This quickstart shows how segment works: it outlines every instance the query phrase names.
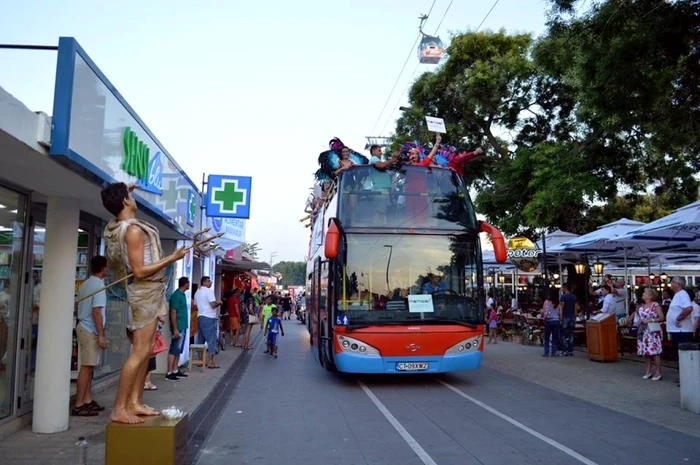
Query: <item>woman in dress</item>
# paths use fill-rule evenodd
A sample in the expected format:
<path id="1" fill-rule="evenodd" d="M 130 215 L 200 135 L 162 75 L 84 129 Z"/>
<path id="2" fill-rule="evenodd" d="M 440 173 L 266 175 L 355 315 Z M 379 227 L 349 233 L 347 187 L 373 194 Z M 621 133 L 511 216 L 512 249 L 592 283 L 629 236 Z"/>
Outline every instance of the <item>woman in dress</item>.
<path id="1" fill-rule="evenodd" d="M 497 344 L 497 313 L 495 308 L 493 304 L 490 305 L 489 320 L 489 338 L 488 342 L 489 344 L 493 342 Z"/>
<path id="2" fill-rule="evenodd" d="M 642 295 L 643 303 L 638 307 L 637 314 L 639 320 L 637 345 L 638 351 L 638 355 L 646 357 L 646 371 L 643 379 L 650 379 L 657 381 L 662 380 L 661 369 L 662 339 L 662 333 L 660 324 L 664 319 L 662 307 L 656 301 L 657 293 L 652 289 L 646 289 Z M 652 358 L 654 362 L 654 372 L 652 375 Z"/>

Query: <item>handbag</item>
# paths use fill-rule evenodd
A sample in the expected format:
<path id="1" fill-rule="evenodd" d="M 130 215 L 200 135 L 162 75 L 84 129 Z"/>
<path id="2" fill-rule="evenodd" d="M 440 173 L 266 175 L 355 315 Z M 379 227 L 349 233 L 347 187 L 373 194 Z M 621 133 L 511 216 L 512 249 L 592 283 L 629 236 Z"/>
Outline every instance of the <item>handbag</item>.
<path id="1" fill-rule="evenodd" d="M 661 332 L 662 330 L 660 323 L 656 322 L 649 322 L 651 323 L 647 323 L 647 331 L 652 332 Z"/>
<path id="2" fill-rule="evenodd" d="M 160 332 L 156 331 L 155 334 L 155 341 L 152 353 L 152 355 L 156 355 L 167 350 L 167 346 Z"/>
<path id="3" fill-rule="evenodd" d="M 254 314 L 249 314 L 248 323 L 252 325 L 260 323 L 259 322 L 258 317 Z"/>

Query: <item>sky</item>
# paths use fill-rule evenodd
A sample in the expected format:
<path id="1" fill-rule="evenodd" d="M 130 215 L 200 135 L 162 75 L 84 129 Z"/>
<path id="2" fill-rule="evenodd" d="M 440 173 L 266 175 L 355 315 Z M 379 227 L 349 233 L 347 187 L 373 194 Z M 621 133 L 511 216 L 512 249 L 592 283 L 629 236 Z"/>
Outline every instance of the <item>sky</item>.
<path id="1" fill-rule="evenodd" d="M 435 66 L 418 64 L 417 53 L 412 47 L 418 33 L 418 16 L 429 12 L 433 0 L 311 0 L 205 1 L 164 0 L 105 2 L 65 0 L 3 0 L 0 21 L 0 43 L 43 45 L 57 45 L 59 36 L 74 37 L 184 170 L 198 184 L 203 173 L 252 176 L 251 217 L 247 224 L 246 239 L 261 246 L 260 259 L 303 260 L 308 247 L 309 230 L 301 226 L 305 201 L 312 186 L 318 155 L 336 135 L 352 148 L 362 153 L 367 135 L 390 135 L 410 82 Z M 0 50 L 0 85 L 34 111 L 52 112 L 56 55 L 54 51 Z M 492 0 L 451 0 L 437 0 L 423 30 L 432 34 L 445 14 L 439 33 L 444 42 L 452 34 L 476 29 L 493 5 Z M 543 34 L 545 27 L 545 0 L 500 0 L 480 29 Z M 412 54 L 382 117 L 378 118 L 409 52 Z"/>

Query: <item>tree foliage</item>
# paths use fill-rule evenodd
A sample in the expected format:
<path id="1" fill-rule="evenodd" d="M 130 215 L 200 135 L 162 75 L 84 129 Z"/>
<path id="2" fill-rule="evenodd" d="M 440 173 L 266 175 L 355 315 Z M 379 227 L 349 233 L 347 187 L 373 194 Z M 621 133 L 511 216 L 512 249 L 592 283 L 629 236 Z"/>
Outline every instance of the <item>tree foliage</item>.
<path id="1" fill-rule="evenodd" d="M 306 262 L 281 261 L 273 265 L 273 271 L 281 274 L 281 283 L 285 285 L 305 285 L 306 281 Z"/>
<path id="2" fill-rule="evenodd" d="M 410 108 L 397 122 L 395 143 L 408 139 L 431 140 L 424 121 L 425 114 L 442 116 L 448 125 L 444 141 L 453 145 L 484 146 L 493 158 L 470 165 L 464 179 L 476 190 L 477 210 L 508 234 L 528 232 L 534 228 L 555 228 L 581 233 L 624 216 L 647 222 L 697 198 L 699 184 L 695 175 L 700 168 L 700 80 L 700 0 L 660 1 L 607 0 L 586 3 L 573 0 L 552 0 L 547 33 L 536 41 L 529 34 L 508 34 L 504 31 L 458 34 L 447 49 L 448 59 L 434 71 L 420 76 L 409 91 Z"/>

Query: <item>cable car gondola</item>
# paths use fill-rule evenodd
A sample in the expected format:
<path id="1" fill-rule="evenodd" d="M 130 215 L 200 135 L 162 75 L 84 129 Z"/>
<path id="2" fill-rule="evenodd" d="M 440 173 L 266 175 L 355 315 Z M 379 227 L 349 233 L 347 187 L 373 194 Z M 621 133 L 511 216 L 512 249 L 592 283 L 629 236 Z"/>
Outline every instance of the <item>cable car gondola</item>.
<path id="1" fill-rule="evenodd" d="M 418 49 L 418 56 L 420 64 L 438 64 L 444 53 L 444 47 L 440 38 L 436 36 L 431 36 L 424 33 L 422 27 L 428 16 L 424 15 L 419 18 L 421 22 L 419 26 L 419 30 L 422 36 Z"/>

